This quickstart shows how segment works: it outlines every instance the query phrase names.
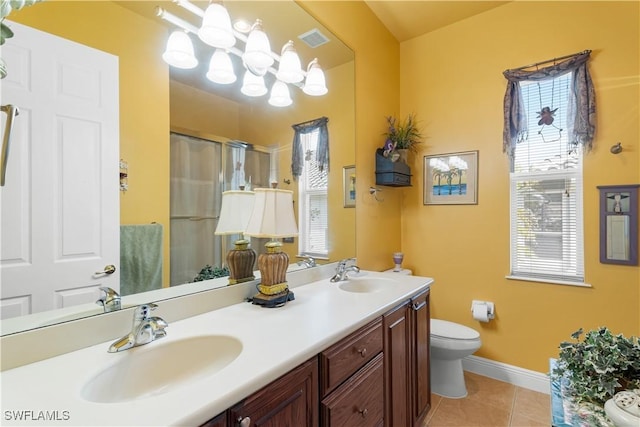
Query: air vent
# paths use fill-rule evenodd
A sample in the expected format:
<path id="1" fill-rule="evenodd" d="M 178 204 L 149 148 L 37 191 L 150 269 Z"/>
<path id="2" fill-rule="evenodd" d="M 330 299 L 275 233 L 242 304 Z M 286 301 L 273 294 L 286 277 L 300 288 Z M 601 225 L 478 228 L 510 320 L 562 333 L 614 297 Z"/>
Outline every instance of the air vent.
<path id="1" fill-rule="evenodd" d="M 303 41 L 312 48 L 316 48 L 320 46 L 329 42 L 330 40 L 316 28 L 315 28 L 303 34 L 298 36 L 299 39 Z"/>

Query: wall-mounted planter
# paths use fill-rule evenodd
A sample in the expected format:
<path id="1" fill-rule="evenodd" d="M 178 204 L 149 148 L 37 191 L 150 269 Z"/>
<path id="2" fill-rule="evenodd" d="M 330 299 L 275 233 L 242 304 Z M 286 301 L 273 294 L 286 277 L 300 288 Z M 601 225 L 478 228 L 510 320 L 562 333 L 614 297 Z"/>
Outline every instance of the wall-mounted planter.
<path id="1" fill-rule="evenodd" d="M 399 161 L 393 162 L 388 158 L 383 156 L 381 148 L 376 151 L 376 185 L 398 187 L 411 186 L 411 172 L 410 168 L 406 163 Z"/>

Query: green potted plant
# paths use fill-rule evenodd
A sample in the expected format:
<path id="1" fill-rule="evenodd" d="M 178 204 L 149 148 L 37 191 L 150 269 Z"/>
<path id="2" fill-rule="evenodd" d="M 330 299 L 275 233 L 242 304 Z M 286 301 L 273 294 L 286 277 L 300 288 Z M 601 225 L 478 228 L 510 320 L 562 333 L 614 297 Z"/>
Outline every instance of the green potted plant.
<path id="1" fill-rule="evenodd" d="M 571 335 L 574 341 L 562 342 L 555 367 L 550 374 L 551 379 L 559 382 L 562 386 L 563 399 L 567 400 L 572 408 L 572 416 L 590 420 L 595 425 L 607 425 L 606 422 L 597 422 L 604 414 L 603 407 L 606 401 L 622 390 L 640 388 L 640 343 L 637 337 L 626 338 L 622 334 L 614 335 L 607 327 L 601 327 L 587 332 L 582 340 L 580 338 L 583 333 L 582 327 Z"/>
<path id="2" fill-rule="evenodd" d="M 5 18 L 14 10 L 19 10 L 26 6 L 30 6 L 42 0 L 0 0 L 0 45 L 3 45 L 7 39 L 13 37 L 14 33 L 4 22 Z M 7 72 L 4 60 L 0 57 L 0 78 L 6 77 Z"/>
<path id="3" fill-rule="evenodd" d="M 423 137 L 418 125 L 414 114 L 409 114 L 403 121 L 399 120 L 393 116 L 387 116 L 386 119 L 388 123 L 388 130 L 383 134 L 386 138 L 384 148 L 384 155 L 394 161 L 400 160 L 406 162 L 406 157 L 408 152 L 417 152 L 417 145 L 423 142 Z"/>

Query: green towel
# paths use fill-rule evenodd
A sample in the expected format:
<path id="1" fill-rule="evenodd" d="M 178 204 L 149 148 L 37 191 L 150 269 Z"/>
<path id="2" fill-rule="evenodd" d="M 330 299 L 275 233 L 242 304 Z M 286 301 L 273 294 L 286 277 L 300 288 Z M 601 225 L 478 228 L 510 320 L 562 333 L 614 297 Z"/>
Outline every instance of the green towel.
<path id="1" fill-rule="evenodd" d="M 124 296 L 161 288 L 162 284 L 163 240 L 163 229 L 161 224 L 147 224 L 143 225 L 121 225 L 120 230 L 120 295 Z"/>

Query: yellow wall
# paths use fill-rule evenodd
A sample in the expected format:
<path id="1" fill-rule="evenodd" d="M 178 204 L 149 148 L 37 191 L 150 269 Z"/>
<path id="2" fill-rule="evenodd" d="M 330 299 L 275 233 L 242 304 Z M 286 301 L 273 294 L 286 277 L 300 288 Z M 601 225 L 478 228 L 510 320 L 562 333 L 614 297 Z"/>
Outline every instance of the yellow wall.
<path id="1" fill-rule="evenodd" d="M 298 3 L 336 35 L 355 52 L 355 74 L 356 148 L 355 152 L 356 166 L 356 250 L 359 267 L 372 270 L 384 270 L 393 267 L 392 253 L 401 249 L 401 238 L 400 229 L 402 198 L 402 190 L 385 187 L 381 195 L 383 202 L 376 202 L 368 191 L 370 186 L 375 186 L 375 150 L 384 144 L 382 134 L 386 128 L 385 116 L 398 113 L 400 100 L 399 88 L 400 70 L 400 45 L 363 1 L 303 1 Z"/>
<path id="2" fill-rule="evenodd" d="M 421 155 L 479 150 L 479 204 L 464 206 L 424 206 L 422 199 L 422 155 L 415 159 L 416 186 L 403 190 L 402 217 L 402 246 L 407 266 L 417 274 L 435 277 L 431 300 L 433 316 L 465 324 L 480 331 L 483 345 L 476 355 L 541 372 L 547 372 L 548 358 L 556 355 L 558 344 L 580 327 L 587 329 L 605 325 L 617 333 L 637 336 L 640 332 L 640 273 L 638 267 L 599 264 L 599 218 L 598 185 L 640 183 L 639 2 L 590 2 L 514 2 L 401 44 L 401 114 L 416 112 L 423 121 L 427 141 Z M 593 50 L 589 67 L 596 87 L 598 121 L 595 149 L 584 157 L 584 216 L 586 280 L 593 288 L 585 288 L 506 280 L 509 269 L 509 210 L 508 161 L 502 150 L 502 104 L 506 83 L 502 70 L 585 50 Z M 491 300 L 496 303 L 497 319 L 488 324 L 482 324 L 470 318 L 471 299 Z M 625 150 L 619 155 L 610 154 L 609 147 L 619 141 Z"/>
<path id="3" fill-rule="evenodd" d="M 118 56 L 120 73 L 120 157 L 129 163 L 129 191 L 120 194 L 121 224 L 140 224 L 156 222 L 164 226 L 164 258 L 163 281 L 166 286 L 169 282 L 169 106 L 168 68 L 160 58 L 167 30 L 158 23 L 140 16 L 114 3 L 100 1 L 90 2 L 47 1 L 12 13 L 10 19 Z"/>

